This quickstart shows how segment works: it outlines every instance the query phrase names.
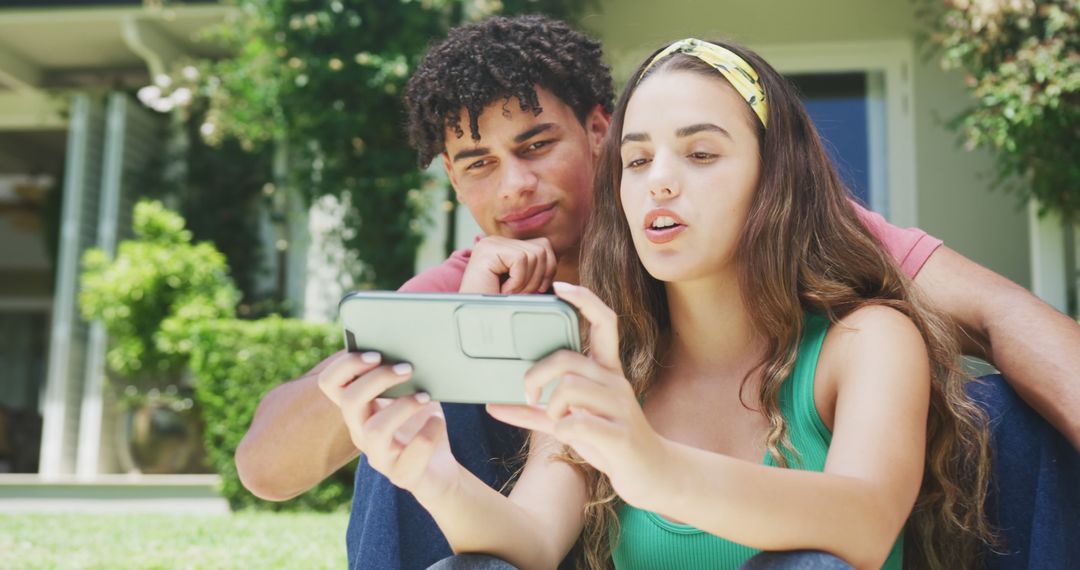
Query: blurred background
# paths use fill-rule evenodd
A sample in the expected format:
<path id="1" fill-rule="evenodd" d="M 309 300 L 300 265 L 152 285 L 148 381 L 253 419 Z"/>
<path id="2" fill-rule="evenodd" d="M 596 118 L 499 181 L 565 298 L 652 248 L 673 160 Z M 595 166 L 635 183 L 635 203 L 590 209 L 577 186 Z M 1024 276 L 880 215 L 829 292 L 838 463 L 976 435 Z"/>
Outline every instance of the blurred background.
<path id="1" fill-rule="evenodd" d="M 337 301 L 349 288 L 392 288 L 472 241 L 480 231 L 465 209 L 457 207 L 440 168 L 419 170 L 402 132 L 401 91 L 427 46 L 454 25 L 496 14 L 539 12 L 568 20 L 603 41 L 619 89 L 641 58 L 665 42 L 686 36 L 731 38 L 755 49 L 796 84 L 855 197 L 899 226 L 919 226 L 954 249 L 1022 285 L 1062 311 L 1077 317 L 1077 210 L 1080 203 L 1080 13 L 1076 0 L 691 1 L 597 0 L 447 0 L 0 1 L 0 530 L 0 567 L 170 566 L 174 556 L 195 556 L 179 566 L 342 565 L 345 514 L 351 494 L 351 466 L 293 502 L 266 504 L 240 488 L 231 457 L 261 396 L 279 382 L 298 376 L 342 344 L 334 323 Z M 163 513 L 125 524 L 96 515 L 107 513 Z"/>

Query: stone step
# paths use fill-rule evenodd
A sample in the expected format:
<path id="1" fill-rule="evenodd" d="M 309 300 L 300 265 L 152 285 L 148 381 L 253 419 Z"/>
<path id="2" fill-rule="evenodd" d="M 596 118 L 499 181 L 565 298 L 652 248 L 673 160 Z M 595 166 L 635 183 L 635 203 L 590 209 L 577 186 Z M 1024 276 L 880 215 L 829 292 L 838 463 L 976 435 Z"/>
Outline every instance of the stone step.
<path id="1" fill-rule="evenodd" d="M 46 478 L 35 474 L 1 474 L 0 479 L 0 513 L 156 513 L 229 514 L 228 502 L 219 494 L 220 477 L 216 475 L 98 475 L 91 478 L 79 478 L 68 476 Z"/>

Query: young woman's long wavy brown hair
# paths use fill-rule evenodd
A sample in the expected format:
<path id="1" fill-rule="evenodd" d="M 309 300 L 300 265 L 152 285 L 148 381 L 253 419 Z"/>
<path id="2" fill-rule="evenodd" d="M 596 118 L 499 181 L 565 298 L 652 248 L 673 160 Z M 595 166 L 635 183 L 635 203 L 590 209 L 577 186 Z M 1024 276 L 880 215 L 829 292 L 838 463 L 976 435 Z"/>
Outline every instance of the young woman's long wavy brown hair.
<path id="1" fill-rule="evenodd" d="M 788 465 L 782 451 L 790 449 L 787 426 L 777 403 L 781 385 L 793 368 L 806 310 L 827 314 L 834 322 L 862 305 L 877 304 L 898 309 L 913 320 L 927 344 L 932 374 L 924 480 L 907 527 L 905 565 L 910 568 L 971 568 L 980 541 L 993 541 L 983 510 L 989 472 L 988 433 L 984 414 L 966 395 L 964 385 L 968 379 L 958 370 L 958 348 L 953 329 L 918 298 L 911 283 L 859 219 L 793 87 L 765 61 L 747 49 L 725 42 L 714 42 L 738 54 L 757 70 L 769 103 L 768 129 L 759 128 L 761 175 L 736 252 L 740 284 L 746 308 L 768 347 L 763 360 L 746 376 L 761 374 L 760 391 L 753 400 L 770 422 L 766 448 L 778 465 Z M 671 326 L 664 284 L 650 276 L 636 254 L 620 199 L 622 165 L 619 148 L 627 105 L 638 84 L 644 64 L 635 73 L 618 102 L 598 166 L 593 211 L 582 247 L 582 281 L 619 315 L 620 350 L 625 374 L 640 397 L 649 392 L 664 362 Z M 613 536 L 617 536 L 616 497 L 607 477 L 577 460 L 587 476 L 590 494 L 582 540 L 586 565 L 595 568 L 609 567 Z M 725 81 L 715 70 L 695 58 L 675 53 L 649 69 L 648 77 L 674 70 L 689 70 Z M 747 105 L 748 120 L 760 125 Z"/>

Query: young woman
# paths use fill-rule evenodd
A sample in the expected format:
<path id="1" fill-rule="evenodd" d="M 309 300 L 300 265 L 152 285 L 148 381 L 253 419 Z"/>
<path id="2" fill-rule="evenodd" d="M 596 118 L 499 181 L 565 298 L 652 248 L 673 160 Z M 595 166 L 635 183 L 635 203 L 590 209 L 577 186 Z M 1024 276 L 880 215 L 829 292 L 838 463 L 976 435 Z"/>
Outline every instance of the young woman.
<path id="1" fill-rule="evenodd" d="M 644 568 L 737 567 L 758 551 L 817 550 L 833 554 L 858 568 L 970 568 L 977 541 L 990 539 L 982 509 L 988 470 L 986 421 L 966 396 L 954 362 L 958 352 L 943 323 L 915 298 L 910 283 L 859 221 L 792 87 L 762 59 L 740 46 L 690 39 L 673 43 L 646 60 L 634 75 L 617 106 L 599 166 L 593 214 L 583 251 L 583 287 L 557 283 L 556 293 L 577 307 L 589 324 L 589 356 L 563 352 L 539 362 L 525 377 L 530 397 L 558 382 L 546 407 L 488 406 L 498 419 L 532 430 L 528 459 L 508 498 L 488 488 L 453 461 L 439 417 L 431 417 L 404 446 L 395 437 L 423 403 L 405 404 L 382 425 L 364 427 L 385 443 L 366 448 L 369 463 L 415 495 L 438 522 L 455 552 L 486 552 L 522 568 L 554 568 L 580 537 L 591 567 Z M 387 378 L 371 384 L 374 395 L 398 380 Z"/>

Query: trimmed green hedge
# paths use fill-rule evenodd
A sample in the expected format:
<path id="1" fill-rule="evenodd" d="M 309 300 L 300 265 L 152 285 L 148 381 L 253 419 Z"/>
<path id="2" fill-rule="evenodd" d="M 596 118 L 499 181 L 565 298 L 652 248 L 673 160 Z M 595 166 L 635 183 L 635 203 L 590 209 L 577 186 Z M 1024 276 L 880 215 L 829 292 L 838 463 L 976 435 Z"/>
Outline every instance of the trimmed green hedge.
<path id="1" fill-rule="evenodd" d="M 235 450 L 247 430 L 259 402 L 266 393 L 284 381 L 299 377 L 327 356 L 341 349 L 343 344 L 340 330 L 332 325 L 272 317 L 255 321 L 229 319 L 211 320 L 194 327 L 193 336 L 195 340 L 190 365 L 196 377 L 196 396 L 202 411 L 205 444 L 210 462 L 223 479 L 222 493 L 233 509 L 333 511 L 347 508 L 352 495 L 354 465 L 347 466 L 305 494 L 286 502 L 270 502 L 259 499 L 244 489 L 238 478 L 234 460 Z"/>

